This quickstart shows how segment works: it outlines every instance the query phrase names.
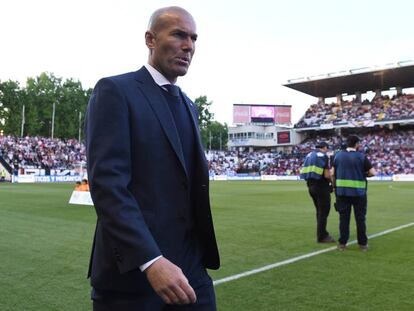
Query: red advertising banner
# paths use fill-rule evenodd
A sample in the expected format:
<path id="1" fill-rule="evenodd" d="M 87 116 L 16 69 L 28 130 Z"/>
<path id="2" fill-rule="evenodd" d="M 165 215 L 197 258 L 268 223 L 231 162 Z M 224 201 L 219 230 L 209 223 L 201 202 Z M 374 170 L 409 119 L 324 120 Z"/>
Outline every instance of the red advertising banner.
<path id="1" fill-rule="evenodd" d="M 276 106 L 275 109 L 275 123 L 280 124 L 290 124 L 291 122 L 291 107 L 289 106 Z"/>
<path id="2" fill-rule="evenodd" d="M 250 123 L 250 106 L 246 105 L 233 105 L 233 123 L 236 124 L 245 124 Z"/>
<path id="3" fill-rule="evenodd" d="M 279 131 L 281 132 L 277 132 L 277 143 L 280 144 L 289 144 L 291 142 L 290 139 L 290 131 Z"/>

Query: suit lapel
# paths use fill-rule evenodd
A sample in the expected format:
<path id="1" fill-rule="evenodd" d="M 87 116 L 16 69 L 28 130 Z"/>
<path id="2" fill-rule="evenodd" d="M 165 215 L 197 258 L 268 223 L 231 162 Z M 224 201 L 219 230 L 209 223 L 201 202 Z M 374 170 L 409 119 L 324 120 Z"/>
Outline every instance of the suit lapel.
<path id="1" fill-rule="evenodd" d="M 198 151 L 199 150 L 203 150 L 203 148 L 201 142 L 200 133 L 198 125 L 198 121 L 194 112 L 195 107 L 193 107 L 193 105 L 184 93 L 183 95 L 184 101 L 187 109 L 190 113 L 190 116 L 192 125 L 195 135 L 195 139 Z"/>
<path id="2" fill-rule="evenodd" d="M 188 174 L 186 170 L 184 158 L 181 144 L 176 126 L 175 126 L 173 117 L 166 101 L 161 92 L 160 87 L 156 84 L 147 70 L 143 67 L 136 72 L 136 78 L 141 84 L 139 87 L 141 88 L 142 92 L 147 99 L 149 103 L 156 115 L 163 129 L 163 130 L 176 154 L 188 179 Z"/>
<path id="3" fill-rule="evenodd" d="M 195 140 L 196 142 L 196 146 L 198 153 L 203 161 L 200 161 L 204 164 L 202 164 L 203 168 L 207 173 L 208 175 L 208 169 L 206 165 L 206 160 L 204 152 L 204 149 L 202 145 L 201 136 L 198 124 L 198 120 L 196 115 L 194 111 L 196 109 L 195 108 L 191 102 L 185 94 L 184 94 L 183 98 L 191 117 Z"/>

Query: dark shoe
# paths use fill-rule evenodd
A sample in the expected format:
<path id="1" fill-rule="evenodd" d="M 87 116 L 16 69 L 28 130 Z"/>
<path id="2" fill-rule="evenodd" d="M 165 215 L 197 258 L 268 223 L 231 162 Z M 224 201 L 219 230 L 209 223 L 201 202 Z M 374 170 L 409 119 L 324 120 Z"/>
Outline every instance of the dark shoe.
<path id="1" fill-rule="evenodd" d="M 369 251 L 368 250 L 368 245 L 359 245 L 360 250 L 363 252 Z"/>
<path id="2" fill-rule="evenodd" d="M 338 244 L 337 248 L 338 248 L 339 251 L 344 251 L 346 248 L 346 244 Z"/>
<path id="3" fill-rule="evenodd" d="M 335 239 L 334 239 L 330 236 L 328 236 L 318 241 L 318 243 L 334 243 L 336 242 Z"/>

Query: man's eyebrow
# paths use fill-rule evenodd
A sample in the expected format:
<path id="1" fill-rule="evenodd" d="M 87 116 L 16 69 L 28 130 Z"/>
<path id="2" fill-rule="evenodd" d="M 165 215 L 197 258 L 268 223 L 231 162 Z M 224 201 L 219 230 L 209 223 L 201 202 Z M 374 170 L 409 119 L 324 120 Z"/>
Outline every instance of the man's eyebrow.
<path id="1" fill-rule="evenodd" d="M 181 29 L 175 29 L 170 33 L 174 33 L 186 36 L 188 36 L 195 40 L 199 37 L 198 36 L 196 33 L 192 33 Z"/>

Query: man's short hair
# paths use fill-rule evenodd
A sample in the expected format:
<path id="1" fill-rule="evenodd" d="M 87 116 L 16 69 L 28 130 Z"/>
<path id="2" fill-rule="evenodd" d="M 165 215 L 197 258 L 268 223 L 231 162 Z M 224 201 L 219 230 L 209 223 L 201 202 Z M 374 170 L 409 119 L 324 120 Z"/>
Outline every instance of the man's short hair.
<path id="1" fill-rule="evenodd" d="M 325 147 L 329 149 L 329 145 L 328 143 L 324 141 L 321 141 L 317 143 L 315 147 L 318 148 L 325 148 Z"/>
<path id="2" fill-rule="evenodd" d="M 360 142 L 360 141 L 359 137 L 355 135 L 352 135 L 348 137 L 347 142 L 347 146 L 353 148 L 357 145 L 356 144 Z"/>

